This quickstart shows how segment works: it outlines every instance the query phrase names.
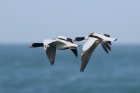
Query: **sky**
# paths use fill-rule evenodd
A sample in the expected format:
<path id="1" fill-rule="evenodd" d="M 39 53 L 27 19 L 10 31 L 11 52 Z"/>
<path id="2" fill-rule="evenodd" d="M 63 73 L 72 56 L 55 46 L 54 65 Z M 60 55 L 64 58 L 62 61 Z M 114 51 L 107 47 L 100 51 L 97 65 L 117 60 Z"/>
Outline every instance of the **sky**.
<path id="1" fill-rule="evenodd" d="M 43 42 L 44 39 L 49 39 L 54 38 L 60 35 L 72 38 L 73 39 L 78 36 L 85 36 L 93 32 L 99 32 L 107 34 L 114 38 L 115 38 L 119 39 L 113 43 L 120 44 L 139 44 L 140 42 L 140 0 L 0 0 L 0 43 L 24 43 L 39 42 Z"/>

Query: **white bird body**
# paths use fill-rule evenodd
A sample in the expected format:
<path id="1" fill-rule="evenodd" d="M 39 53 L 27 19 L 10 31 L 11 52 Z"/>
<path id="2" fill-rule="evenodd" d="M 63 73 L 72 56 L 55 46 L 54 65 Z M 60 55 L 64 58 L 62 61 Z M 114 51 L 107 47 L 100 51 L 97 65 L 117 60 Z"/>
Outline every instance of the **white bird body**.
<path id="1" fill-rule="evenodd" d="M 115 41 L 118 39 L 114 38 L 110 38 L 110 36 L 106 34 L 100 33 L 94 33 L 96 32 L 90 34 L 90 35 L 83 37 L 76 37 L 74 41 L 78 41 L 87 40 L 87 41 L 83 46 L 82 51 L 83 51 L 81 55 L 81 67 L 80 71 L 82 71 L 83 72 L 92 54 L 92 53 L 99 44 L 101 43 L 102 46 L 104 50 L 108 53 L 108 50 L 111 50 L 111 47 L 108 45 L 111 45 L 111 41 Z"/>
<path id="2" fill-rule="evenodd" d="M 58 36 L 57 38 L 51 39 L 46 39 L 42 42 L 44 43 L 33 43 L 31 47 L 29 48 L 38 47 L 44 47 L 44 51 L 45 50 L 49 60 L 52 66 L 54 63 L 56 51 L 56 49 L 60 50 L 71 49 L 71 51 L 75 54 L 76 58 L 78 54 L 77 49 L 77 48 L 79 45 L 73 43 L 71 39 L 63 36 Z"/>
<path id="3" fill-rule="evenodd" d="M 61 50 L 65 50 L 63 49 L 74 47 L 78 47 L 79 45 L 66 41 L 58 39 L 59 38 L 56 38 L 52 40 L 50 39 L 45 39 L 44 42 L 44 49 L 48 48 L 45 46 L 49 46 L 47 47 L 52 46 L 56 46 L 56 49 Z"/>

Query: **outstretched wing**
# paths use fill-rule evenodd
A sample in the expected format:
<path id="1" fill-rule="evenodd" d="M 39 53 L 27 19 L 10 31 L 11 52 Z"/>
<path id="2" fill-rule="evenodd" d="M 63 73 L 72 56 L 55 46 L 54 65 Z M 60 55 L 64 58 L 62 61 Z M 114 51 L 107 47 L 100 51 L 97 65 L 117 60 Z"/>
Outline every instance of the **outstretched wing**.
<path id="1" fill-rule="evenodd" d="M 112 45 L 111 41 L 106 41 L 107 44 Z"/>
<path id="2" fill-rule="evenodd" d="M 109 37 L 109 35 L 103 35 L 98 33 L 94 33 L 94 38 L 95 36 L 103 39 L 103 40 L 110 41 L 116 41 L 118 39 Z"/>
<path id="3" fill-rule="evenodd" d="M 81 61 L 81 67 L 80 71 L 83 72 L 86 66 L 87 65 L 92 54 L 92 52 L 85 51 L 82 56 Z"/>
<path id="4" fill-rule="evenodd" d="M 47 47 L 46 52 L 48 58 L 52 66 L 53 65 L 54 65 L 55 58 L 56 50 L 56 46 L 51 46 L 53 47 Z"/>
<path id="5" fill-rule="evenodd" d="M 111 42 L 112 41 L 107 41 L 105 42 L 109 44 L 112 45 Z M 107 34 L 106 34 L 103 35 L 109 37 L 111 36 Z"/>
<path id="6" fill-rule="evenodd" d="M 51 65 L 53 65 L 55 60 L 56 49 L 56 45 L 59 43 L 61 43 L 61 42 L 54 40 L 49 39 L 45 39 L 44 42 L 44 48 L 46 52 L 48 59 L 49 60 Z"/>
<path id="7" fill-rule="evenodd" d="M 83 49 L 83 51 L 81 59 L 81 67 L 80 71 L 83 72 L 85 68 L 89 61 L 92 54 L 92 53 L 99 44 L 101 41 L 102 40 L 98 40 L 95 38 L 91 38 L 84 44 Z"/>
<path id="8" fill-rule="evenodd" d="M 108 53 L 108 49 L 109 50 L 111 51 L 111 47 L 109 45 L 107 41 L 103 40 L 102 39 L 101 44 L 106 53 Z"/>
<path id="9" fill-rule="evenodd" d="M 71 49 L 71 50 L 77 58 L 78 55 L 77 48 L 75 49 Z"/>

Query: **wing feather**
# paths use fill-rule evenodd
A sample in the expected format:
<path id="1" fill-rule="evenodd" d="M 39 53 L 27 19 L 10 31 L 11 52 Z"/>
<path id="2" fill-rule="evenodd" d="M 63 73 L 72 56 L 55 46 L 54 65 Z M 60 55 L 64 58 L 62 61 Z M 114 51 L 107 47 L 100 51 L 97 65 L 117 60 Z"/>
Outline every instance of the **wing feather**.
<path id="1" fill-rule="evenodd" d="M 110 44 L 111 45 L 112 45 L 111 41 L 106 41 L 106 43 Z"/>
<path id="2" fill-rule="evenodd" d="M 99 44 L 101 41 L 102 40 L 98 40 L 94 39 L 94 41 L 88 50 L 84 51 L 81 58 L 81 67 L 80 71 L 82 71 L 83 72 L 85 68 L 89 61 L 92 54 L 92 53 Z M 87 44 L 89 43 L 84 43 Z M 91 40 L 90 39 L 90 41 L 91 41 Z"/>
<path id="3" fill-rule="evenodd" d="M 103 40 L 102 39 L 101 44 L 106 53 L 108 53 L 108 50 L 112 51 L 111 50 L 111 48 L 107 42 L 108 41 Z"/>
<path id="4" fill-rule="evenodd" d="M 51 65 L 54 65 L 55 58 L 56 50 L 56 46 L 52 46 L 54 47 L 47 47 L 46 53 Z"/>
<path id="5" fill-rule="evenodd" d="M 81 63 L 81 67 L 80 71 L 83 72 L 86 66 L 87 65 L 92 54 L 92 53 L 86 51 L 83 55 L 82 58 Z"/>
<path id="6" fill-rule="evenodd" d="M 77 58 L 78 55 L 77 48 L 75 49 L 71 49 L 71 50 Z"/>
<path id="7" fill-rule="evenodd" d="M 106 53 L 108 53 L 108 51 L 106 47 L 105 47 L 103 43 L 101 43 L 102 46 Z"/>
<path id="8" fill-rule="evenodd" d="M 103 35 L 109 37 L 111 36 L 107 34 L 106 34 Z"/>
<path id="9" fill-rule="evenodd" d="M 107 44 L 109 43 L 104 42 L 106 43 L 104 43 L 107 48 L 111 51 L 111 47 Z"/>

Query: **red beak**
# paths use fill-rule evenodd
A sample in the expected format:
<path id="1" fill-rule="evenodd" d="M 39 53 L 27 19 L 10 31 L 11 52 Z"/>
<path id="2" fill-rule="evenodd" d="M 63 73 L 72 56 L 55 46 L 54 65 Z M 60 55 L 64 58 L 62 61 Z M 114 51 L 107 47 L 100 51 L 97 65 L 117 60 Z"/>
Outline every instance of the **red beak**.
<path id="1" fill-rule="evenodd" d="M 33 46 L 29 46 L 29 48 L 33 48 Z"/>
<path id="2" fill-rule="evenodd" d="M 73 42 L 76 42 L 76 40 L 73 40 Z"/>

